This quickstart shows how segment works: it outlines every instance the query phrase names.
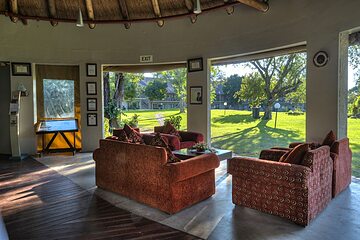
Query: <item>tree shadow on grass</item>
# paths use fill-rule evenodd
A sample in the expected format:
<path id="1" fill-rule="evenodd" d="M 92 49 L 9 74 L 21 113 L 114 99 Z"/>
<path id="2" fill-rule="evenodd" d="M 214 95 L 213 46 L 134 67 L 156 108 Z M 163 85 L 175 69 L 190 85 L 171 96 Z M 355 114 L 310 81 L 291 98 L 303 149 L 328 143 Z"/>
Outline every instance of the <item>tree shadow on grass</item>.
<path id="1" fill-rule="evenodd" d="M 233 133 L 219 136 L 212 138 L 212 145 L 215 147 L 225 149 L 230 149 L 234 151 L 234 153 L 241 155 L 246 156 L 258 157 L 261 150 L 277 146 L 287 147 L 289 143 L 295 141 L 304 140 L 300 134 L 295 131 L 286 130 L 282 129 L 277 129 L 270 127 L 266 126 L 268 120 L 261 120 L 256 126 L 244 129 L 237 129 L 237 131 Z"/>
<path id="2" fill-rule="evenodd" d="M 235 124 L 236 123 L 248 123 L 257 121 L 259 119 L 254 119 L 252 116 L 252 114 L 246 115 L 235 114 L 231 115 L 227 115 L 215 117 L 212 120 L 212 122 L 217 123 L 223 123 L 221 124 L 231 123 Z"/>

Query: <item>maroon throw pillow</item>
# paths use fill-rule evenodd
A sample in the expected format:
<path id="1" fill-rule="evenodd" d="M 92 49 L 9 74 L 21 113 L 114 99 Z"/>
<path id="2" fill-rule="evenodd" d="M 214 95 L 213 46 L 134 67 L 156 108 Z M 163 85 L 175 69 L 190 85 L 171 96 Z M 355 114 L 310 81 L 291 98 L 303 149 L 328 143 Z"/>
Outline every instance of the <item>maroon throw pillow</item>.
<path id="1" fill-rule="evenodd" d="M 167 122 L 163 129 L 163 133 L 173 135 L 178 137 L 181 142 L 181 137 L 177 129 L 169 122 Z"/>
<path id="2" fill-rule="evenodd" d="M 291 150 L 290 150 L 284 154 L 280 157 L 279 162 L 284 162 L 284 161 L 288 156 L 290 154 Z"/>
<path id="3" fill-rule="evenodd" d="M 123 129 L 125 132 L 130 143 L 135 143 L 144 144 L 144 142 L 140 133 L 135 130 L 126 124 L 125 124 Z"/>
<path id="4" fill-rule="evenodd" d="M 117 140 L 120 141 L 125 142 L 129 142 L 129 140 L 125 131 L 123 130 L 116 130 L 118 131 L 114 132 L 114 136 L 118 138 Z"/>
<path id="5" fill-rule="evenodd" d="M 302 161 L 305 155 L 309 150 L 309 145 L 307 144 L 301 144 L 297 146 L 290 151 L 289 151 L 287 156 L 285 157 L 287 158 L 280 159 L 280 162 L 288 163 L 293 164 L 301 164 Z"/>
<path id="6" fill-rule="evenodd" d="M 328 145 L 327 146 L 331 147 L 334 142 L 336 141 L 336 137 L 334 132 L 331 130 L 326 136 L 322 144 L 322 146 Z"/>
<path id="7" fill-rule="evenodd" d="M 169 147 L 163 138 L 160 134 L 161 133 L 156 133 L 155 137 L 154 135 L 149 144 L 149 145 L 162 147 L 165 148 L 165 149 L 167 153 L 167 161 L 170 163 L 174 163 L 182 161 L 174 155 Z"/>

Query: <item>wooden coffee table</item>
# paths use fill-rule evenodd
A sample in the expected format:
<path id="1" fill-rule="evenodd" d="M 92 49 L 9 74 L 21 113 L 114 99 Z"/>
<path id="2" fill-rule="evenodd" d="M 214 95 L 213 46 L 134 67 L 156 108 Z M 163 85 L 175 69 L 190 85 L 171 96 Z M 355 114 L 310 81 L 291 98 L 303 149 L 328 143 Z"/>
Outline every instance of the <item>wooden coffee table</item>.
<path id="1" fill-rule="evenodd" d="M 192 149 L 183 149 L 179 150 L 173 151 L 173 155 L 174 154 L 179 156 L 179 158 L 184 157 L 194 157 L 202 154 L 211 153 L 210 151 L 202 152 L 196 152 Z M 226 160 L 232 158 L 232 152 L 231 150 L 227 150 L 217 149 L 215 147 L 216 152 L 212 152 L 214 153 L 219 157 L 220 161 Z"/>

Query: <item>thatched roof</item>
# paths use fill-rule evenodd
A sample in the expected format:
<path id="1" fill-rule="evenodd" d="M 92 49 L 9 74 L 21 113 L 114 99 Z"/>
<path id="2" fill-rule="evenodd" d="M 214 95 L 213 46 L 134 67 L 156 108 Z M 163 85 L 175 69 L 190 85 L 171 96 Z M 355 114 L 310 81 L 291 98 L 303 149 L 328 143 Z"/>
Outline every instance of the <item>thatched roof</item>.
<path id="1" fill-rule="evenodd" d="M 59 22 L 76 22 L 79 12 L 79 6 L 82 11 L 84 22 L 89 24 L 90 27 L 95 27 L 95 24 L 102 23 L 123 23 L 128 28 L 132 22 L 145 21 L 152 21 L 157 22 L 160 27 L 164 24 L 165 19 L 177 17 L 182 17 L 189 16 L 192 22 L 196 22 L 196 16 L 193 12 L 196 0 L 0 0 L 0 14 L 8 16 L 14 22 L 20 20 L 26 25 L 28 19 L 43 20 L 50 21 L 54 27 Z M 255 9 L 265 12 L 268 9 L 267 0 L 200 0 L 202 12 L 205 12 L 223 8 L 231 15 L 234 5 L 239 4 L 244 4 Z"/>

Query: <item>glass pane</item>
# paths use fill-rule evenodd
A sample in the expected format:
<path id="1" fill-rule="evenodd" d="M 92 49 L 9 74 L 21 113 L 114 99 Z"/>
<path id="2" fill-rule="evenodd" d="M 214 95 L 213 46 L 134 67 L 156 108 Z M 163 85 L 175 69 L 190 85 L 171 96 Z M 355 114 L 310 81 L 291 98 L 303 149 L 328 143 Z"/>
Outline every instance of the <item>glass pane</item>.
<path id="1" fill-rule="evenodd" d="M 44 106 L 45 118 L 69 118 L 75 116 L 74 107 L 74 80 L 60 80 L 44 79 L 43 83 L 44 99 Z"/>

